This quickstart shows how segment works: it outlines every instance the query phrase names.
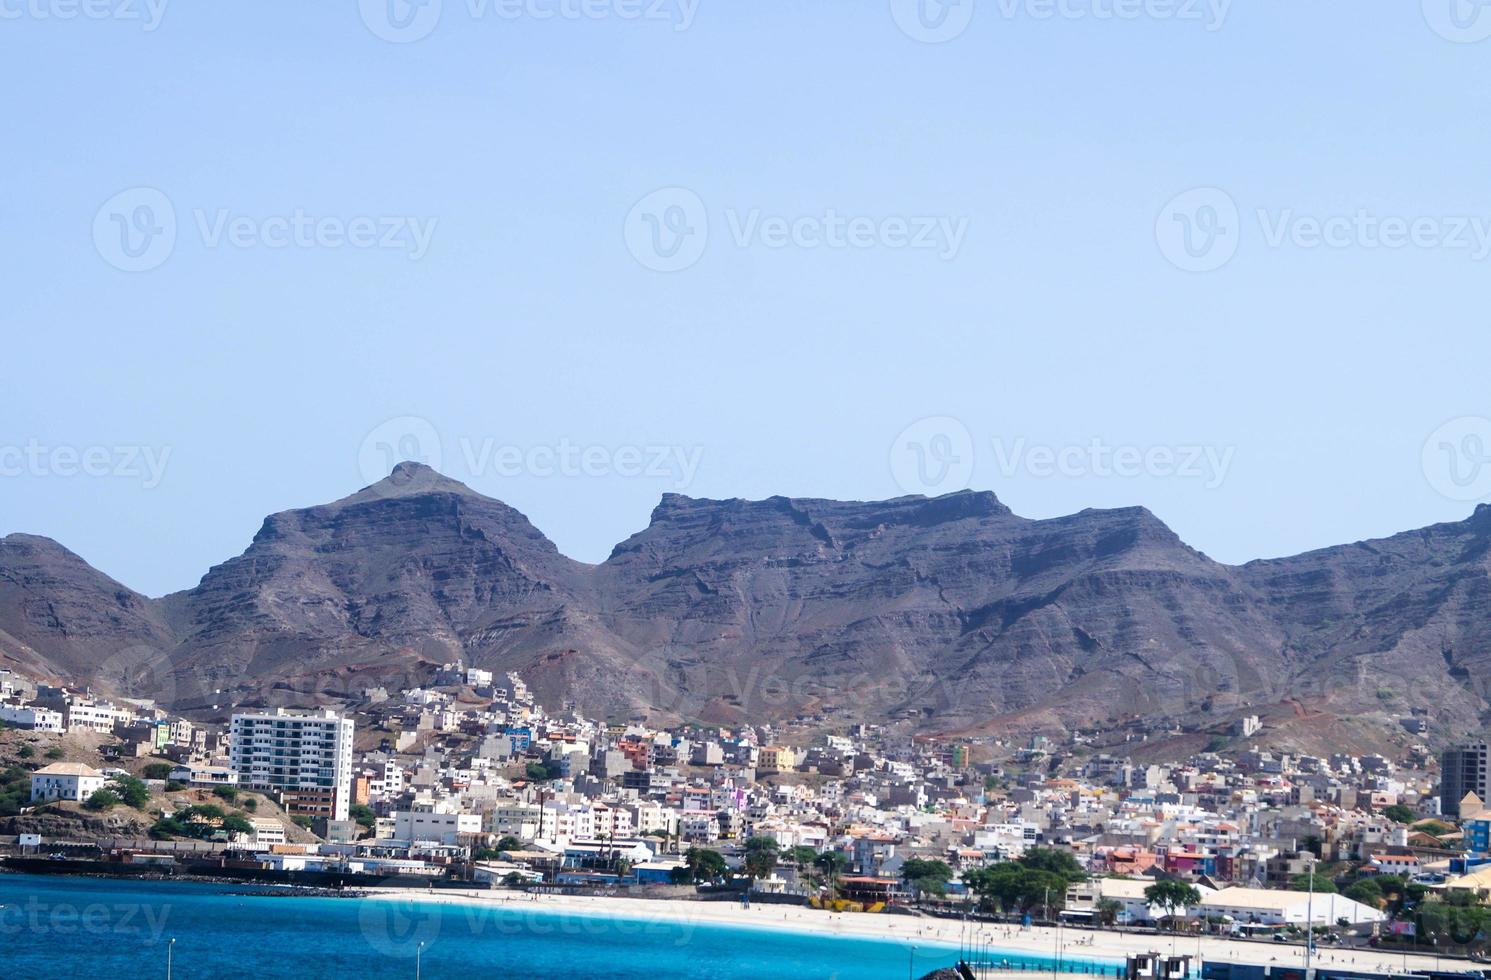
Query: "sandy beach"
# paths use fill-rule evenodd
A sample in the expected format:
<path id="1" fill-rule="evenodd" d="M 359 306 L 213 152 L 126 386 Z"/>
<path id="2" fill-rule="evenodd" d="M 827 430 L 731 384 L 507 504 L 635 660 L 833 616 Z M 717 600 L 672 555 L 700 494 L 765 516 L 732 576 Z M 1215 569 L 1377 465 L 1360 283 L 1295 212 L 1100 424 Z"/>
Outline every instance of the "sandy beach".
<path id="1" fill-rule="evenodd" d="M 1280 966 L 1304 966 L 1304 948 L 1299 945 L 1208 937 L 1143 935 L 1065 927 L 1061 929 L 980 923 L 966 927 L 957 921 L 899 915 L 826 912 L 802 907 L 754 904 L 748 909 L 734 903 L 518 894 L 504 891 L 480 892 L 393 889 L 371 893 L 366 900 L 448 904 L 508 913 L 530 911 L 540 918 L 564 917 L 599 918 L 638 925 L 700 926 L 705 925 L 761 929 L 840 938 L 861 938 L 947 948 L 955 953 L 972 933 L 997 961 L 999 951 L 1050 958 L 1058 952 L 1066 959 L 1120 963 L 1130 953 L 1155 951 Z M 1464 970 L 1473 966 L 1464 960 L 1370 950 L 1348 950 L 1325 947 L 1316 950 L 1315 966 L 1392 973 L 1434 969 Z"/>

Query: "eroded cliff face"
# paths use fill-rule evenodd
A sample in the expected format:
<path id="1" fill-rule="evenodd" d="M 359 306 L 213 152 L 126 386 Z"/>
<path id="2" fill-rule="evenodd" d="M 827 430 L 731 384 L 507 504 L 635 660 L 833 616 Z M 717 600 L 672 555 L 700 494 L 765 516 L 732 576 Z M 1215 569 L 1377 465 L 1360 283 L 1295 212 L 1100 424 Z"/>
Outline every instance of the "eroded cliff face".
<path id="1" fill-rule="evenodd" d="M 664 497 L 647 526 L 596 567 L 568 560 L 520 513 L 424 467 L 403 463 L 389 478 L 335 503 L 270 516 L 244 553 L 210 570 L 196 588 L 155 601 L 131 592 L 51 541 L 18 535 L 0 541 L 0 648 L 24 666 L 75 681 L 101 680 L 205 713 L 240 703 L 313 703 L 360 695 L 364 687 L 423 683 L 431 666 L 453 659 L 521 673 L 552 707 L 571 699 L 586 713 L 720 722 L 800 716 L 904 722 L 924 730 L 978 731 L 1006 725 L 1051 728 L 1134 718 L 1193 719 L 1286 705 L 1300 717 L 1370 715 L 1385 723 L 1415 707 L 1432 706 L 1441 726 L 1476 728 L 1488 708 L 1491 508 L 1466 521 L 1283 559 L 1226 567 L 1191 549 L 1146 509 L 1090 511 L 1042 522 L 1019 518 L 988 492 L 864 503 L 782 498 L 753 501 Z"/>

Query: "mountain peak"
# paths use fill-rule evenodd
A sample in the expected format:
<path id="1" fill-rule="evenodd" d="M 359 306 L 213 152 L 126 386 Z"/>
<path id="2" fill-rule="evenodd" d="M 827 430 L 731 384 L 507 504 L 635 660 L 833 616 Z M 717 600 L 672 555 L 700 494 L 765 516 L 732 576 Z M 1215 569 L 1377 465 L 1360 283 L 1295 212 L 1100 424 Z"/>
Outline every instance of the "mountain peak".
<path id="1" fill-rule="evenodd" d="M 395 465 L 387 477 L 362 489 L 342 502 L 349 503 L 359 503 L 377 499 L 400 498 L 439 493 L 451 493 L 476 496 L 476 492 L 461 482 L 446 476 L 423 462 L 405 460 Z"/>

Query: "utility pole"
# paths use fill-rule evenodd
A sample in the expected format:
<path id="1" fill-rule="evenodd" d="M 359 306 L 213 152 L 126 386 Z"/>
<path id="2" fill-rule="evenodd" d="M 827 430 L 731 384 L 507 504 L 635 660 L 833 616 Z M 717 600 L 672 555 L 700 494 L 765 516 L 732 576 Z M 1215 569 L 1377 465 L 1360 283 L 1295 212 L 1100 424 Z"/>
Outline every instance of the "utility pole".
<path id="1" fill-rule="evenodd" d="M 1307 901 L 1307 934 L 1305 956 L 1305 980 L 1310 980 L 1314 940 L 1313 903 L 1315 868 L 1315 863 L 1311 862 L 1308 870 L 1309 876 L 1309 897 Z"/>

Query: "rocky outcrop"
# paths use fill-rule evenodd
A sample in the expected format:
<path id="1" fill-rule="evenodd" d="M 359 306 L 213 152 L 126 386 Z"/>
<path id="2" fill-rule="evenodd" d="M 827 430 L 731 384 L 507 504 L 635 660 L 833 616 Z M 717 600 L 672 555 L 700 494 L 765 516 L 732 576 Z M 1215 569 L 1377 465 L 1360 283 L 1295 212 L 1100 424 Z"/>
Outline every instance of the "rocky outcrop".
<path id="1" fill-rule="evenodd" d="M 988 492 L 865 503 L 782 498 L 754 501 L 663 497 L 648 524 L 596 567 L 568 560 L 518 512 L 422 466 L 403 464 L 387 479 L 333 504 L 271 515 L 244 553 L 210 570 L 195 589 L 154 601 L 132 593 L 49 541 L 12 535 L 0 549 L 0 650 L 67 679 L 107 679 L 209 715 L 234 704 L 335 702 L 370 687 L 424 683 L 432 665 L 455 659 L 521 673 L 552 707 L 571 699 L 587 712 L 720 722 L 749 718 L 898 721 L 922 730 L 960 731 L 1071 726 L 1136 718 L 1223 721 L 1239 713 L 1276 710 L 1286 717 L 1393 717 L 1432 705 L 1441 727 L 1477 728 L 1488 708 L 1491 509 L 1481 508 L 1468 520 L 1285 559 L 1226 567 L 1191 549 L 1146 509 L 1088 511 L 1052 520 L 1021 519 Z"/>

